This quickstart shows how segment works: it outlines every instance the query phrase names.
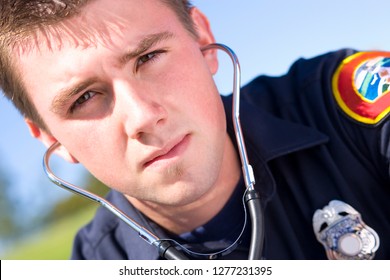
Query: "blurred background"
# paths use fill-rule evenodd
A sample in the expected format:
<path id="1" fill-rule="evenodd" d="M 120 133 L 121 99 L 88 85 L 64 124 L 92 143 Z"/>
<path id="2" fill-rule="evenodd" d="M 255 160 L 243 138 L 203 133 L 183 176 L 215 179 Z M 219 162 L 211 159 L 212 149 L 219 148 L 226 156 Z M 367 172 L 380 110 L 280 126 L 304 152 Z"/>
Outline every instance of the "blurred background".
<path id="1" fill-rule="evenodd" d="M 301 57 L 311 57 L 342 48 L 353 48 L 359 50 L 390 50 L 389 22 L 390 2 L 386 0 L 373 0 L 369 1 L 357 0 L 297 0 L 293 1 L 279 0 L 194 0 L 193 3 L 201 9 L 209 18 L 217 41 L 228 45 L 237 53 L 241 64 L 243 85 L 259 74 L 274 75 L 284 74 L 295 60 Z M 97 207 L 93 203 L 74 196 L 52 184 L 45 176 L 42 169 L 42 159 L 45 149 L 41 143 L 30 137 L 23 120 L 7 100 L 0 94 L 0 259 L 69 259 L 73 236 L 78 228 L 89 221 Z M 51 166 L 60 177 L 104 195 L 108 190 L 89 175 L 82 166 L 69 164 L 55 157 Z M 219 56 L 221 60 L 220 70 L 215 79 L 222 94 L 230 93 L 232 86 L 232 68 L 228 57 L 222 53 Z"/>

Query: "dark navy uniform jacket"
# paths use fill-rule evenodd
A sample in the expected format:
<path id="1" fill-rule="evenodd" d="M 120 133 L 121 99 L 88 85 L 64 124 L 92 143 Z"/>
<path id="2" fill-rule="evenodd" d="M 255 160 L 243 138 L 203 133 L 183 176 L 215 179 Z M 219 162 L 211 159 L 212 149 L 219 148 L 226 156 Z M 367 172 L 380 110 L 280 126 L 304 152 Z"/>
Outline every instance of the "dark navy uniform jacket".
<path id="1" fill-rule="evenodd" d="M 365 223 L 376 231 L 380 239 L 380 246 L 375 255 L 375 259 L 390 259 L 390 195 L 389 172 L 389 123 L 386 119 L 386 109 L 382 109 L 374 124 L 366 123 L 364 108 L 355 114 L 348 110 L 348 106 L 337 101 L 335 76 L 343 60 L 354 53 L 349 50 L 342 50 L 307 60 L 301 59 L 295 63 L 287 74 L 281 77 L 270 77 L 260 76 L 242 89 L 241 96 L 241 122 L 249 160 L 254 169 L 256 187 L 261 194 L 265 218 L 265 242 L 263 254 L 264 259 L 326 259 L 325 249 L 317 240 L 313 230 L 312 219 L 315 210 L 323 208 L 332 200 L 336 199 L 347 203 L 360 213 Z M 159 259 L 156 248 L 141 240 L 136 233 L 105 209 L 99 209 L 93 221 L 79 232 L 75 240 L 72 258 L 77 259 Z M 108 199 L 131 217 L 161 238 L 174 237 L 161 227 L 149 220 L 127 202 L 124 196 L 112 190 Z M 222 213 L 216 217 L 219 230 L 218 234 L 221 238 L 231 228 L 230 221 Z M 245 232 L 241 247 L 226 257 L 235 259 L 246 258 L 247 243 L 249 236 Z M 229 134 L 234 138 L 231 116 L 231 96 L 222 97 L 226 110 Z M 239 205 L 231 201 L 222 211 L 229 212 L 229 205 Z M 231 200 L 239 200 L 241 194 L 237 194 Z M 199 242 L 206 244 L 207 239 Z M 220 227 L 226 223 L 227 228 Z"/>

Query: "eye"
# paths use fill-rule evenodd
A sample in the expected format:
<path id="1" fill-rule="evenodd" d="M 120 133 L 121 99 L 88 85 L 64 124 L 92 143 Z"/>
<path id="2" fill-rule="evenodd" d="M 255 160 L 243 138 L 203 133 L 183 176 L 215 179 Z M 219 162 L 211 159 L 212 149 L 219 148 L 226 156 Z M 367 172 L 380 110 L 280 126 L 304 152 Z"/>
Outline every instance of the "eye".
<path id="1" fill-rule="evenodd" d="M 83 106 L 85 102 L 86 102 L 90 99 L 96 95 L 96 92 L 92 91 L 87 91 L 78 98 L 72 105 L 70 109 L 71 114 L 74 110 L 79 109 L 79 107 Z"/>
<path id="2" fill-rule="evenodd" d="M 141 56 L 137 59 L 136 64 L 136 71 L 140 67 L 147 63 L 151 62 L 155 60 L 162 54 L 166 52 L 165 50 L 157 50 L 152 52 L 151 52 Z"/>

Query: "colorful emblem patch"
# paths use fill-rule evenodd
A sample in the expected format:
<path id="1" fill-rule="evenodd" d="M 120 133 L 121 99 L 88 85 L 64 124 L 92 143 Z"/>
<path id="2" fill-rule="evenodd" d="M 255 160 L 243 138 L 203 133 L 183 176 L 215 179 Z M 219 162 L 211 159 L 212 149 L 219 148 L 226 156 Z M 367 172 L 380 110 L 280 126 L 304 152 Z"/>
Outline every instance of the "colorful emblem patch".
<path id="1" fill-rule="evenodd" d="M 346 58 L 339 67 L 333 77 L 333 91 L 337 102 L 344 112 L 352 118 L 362 123 L 369 124 L 377 124 L 389 114 L 390 110 L 390 52 L 361 52 Z"/>

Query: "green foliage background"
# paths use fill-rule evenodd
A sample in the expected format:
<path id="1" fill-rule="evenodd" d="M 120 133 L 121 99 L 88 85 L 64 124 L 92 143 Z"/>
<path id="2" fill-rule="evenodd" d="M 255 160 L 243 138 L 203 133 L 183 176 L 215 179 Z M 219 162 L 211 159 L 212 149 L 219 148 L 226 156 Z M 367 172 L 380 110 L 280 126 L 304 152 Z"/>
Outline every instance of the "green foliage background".
<path id="1" fill-rule="evenodd" d="M 38 228 L 27 234 L 21 239 L 16 240 L 11 247 L 5 254 L 1 255 L 1 259 L 14 260 L 66 260 L 70 258 L 71 251 L 74 237 L 80 227 L 86 224 L 92 219 L 95 212 L 99 205 L 78 195 L 73 195 L 57 204 L 47 217 L 44 218 L 44 223 Z M 103 196 L 108 192 L 108 188 L 98 181 L 93 177 L 89 176 L 86 181 L 87 189 L 96 194 Z"/>
<path id="2" fill-rule="evenodd" d="M 70 258 L 71 250 L 74 236 L 79 228 L 86 223 L 92 218 L 96 208 L 95 206 L 89 206 L 78 211 L 55 222 L 49 224 L 34 234 L 16 244 L 2 259 L 15 260 L 66 260 Z"/>

